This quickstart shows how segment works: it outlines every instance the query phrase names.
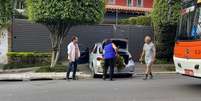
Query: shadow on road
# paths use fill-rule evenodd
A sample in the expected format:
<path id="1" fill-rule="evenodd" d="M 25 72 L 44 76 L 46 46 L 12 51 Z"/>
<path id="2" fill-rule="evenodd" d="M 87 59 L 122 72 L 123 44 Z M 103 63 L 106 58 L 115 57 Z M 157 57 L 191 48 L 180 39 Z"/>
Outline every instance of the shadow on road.
<path id="1" fill-rule="evenodd" d="M 201 90 L 201 83 L 199 84 L 192 84 L 182 85 L 182 87 L 184 87 L 190 90 L 196 90 L 200 92 Z"/>

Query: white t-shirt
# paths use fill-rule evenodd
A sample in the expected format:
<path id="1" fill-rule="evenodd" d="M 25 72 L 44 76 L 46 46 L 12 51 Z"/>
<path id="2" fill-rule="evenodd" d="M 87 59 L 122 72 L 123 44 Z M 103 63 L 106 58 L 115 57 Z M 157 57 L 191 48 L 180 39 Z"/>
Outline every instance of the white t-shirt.
<path id="1" fill-rule="evenodd" d="M 155 46 L 152 42 L 148 44 L 146 43 L 145 42 L 143 49 L 145 52 L 145 62 L 150 62 L 152 59 L 154 55 Z"/>

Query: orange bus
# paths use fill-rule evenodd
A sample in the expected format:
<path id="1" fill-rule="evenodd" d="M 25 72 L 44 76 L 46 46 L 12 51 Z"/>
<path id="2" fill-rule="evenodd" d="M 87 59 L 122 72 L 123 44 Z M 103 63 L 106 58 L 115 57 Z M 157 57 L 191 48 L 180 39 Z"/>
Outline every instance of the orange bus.
<path id="1" fill-rule="evenodd" d="M 183 4 L 181 12 L 181 16 L 178 28 L 178 32 L 177 32 L 175 45 L 174 50 L 174 61 L 176 69 L 176 72 L 188 76 L 201 78 L 201 0 L 183 0 Z"/>

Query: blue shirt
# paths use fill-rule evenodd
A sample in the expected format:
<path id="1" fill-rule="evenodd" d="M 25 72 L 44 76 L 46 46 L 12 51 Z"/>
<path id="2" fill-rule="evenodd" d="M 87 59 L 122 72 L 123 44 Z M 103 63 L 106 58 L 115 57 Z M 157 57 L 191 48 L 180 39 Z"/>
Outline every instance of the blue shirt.
<path id="1" fill-rule="evenodd" d="M 113 47 L 112 43 L 110 43 L 104 46 L 104 59 L 110 59 L 115 58 L 116 54 L 116 53 Z"/>

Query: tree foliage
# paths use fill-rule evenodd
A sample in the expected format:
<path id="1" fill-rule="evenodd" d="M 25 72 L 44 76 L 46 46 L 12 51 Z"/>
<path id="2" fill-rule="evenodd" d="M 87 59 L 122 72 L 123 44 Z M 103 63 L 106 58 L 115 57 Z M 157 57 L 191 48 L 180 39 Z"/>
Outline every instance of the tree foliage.
<path id="1" fill-rule="evenodd" d="M 158 53 L 157 56 L 159 58 L 172 58 L 174 42 L 176 33 L 176 31 L 178 20 L 180 16 L 181 4 L 181 0 L 174 0 L 171 6 L 171 8 L 168 4 L 168 0 L 154 0 L 154 7 L 151 15 L 152 19 L 152 22 L 154 30 L 155 36 L 155 41 L 157 48 Z"/>
<path id="2" fill-rule="evenodd" d="M 12 11 L 13 7 L 12 9 L 13 0 L 0 0 L 0 28 L 7 27 L 8 27 L 11 21 L 12 13 Z"/>
<path id="3" fill-rule="evenodd" d="M 127 19 L 123 19 L 118 22 L 121 24 L 127 24 L 134 25 L 138 25 L 151 26 L 151 17 L 149 16 L 140 16 L 136 17 L 131 17 Z"/>
<path id="4" fill-rule="evenodd" d="M 26 1 L 27 7 L 27 11 L 29 20 L 30 20 L 37 23 L 41 23 L 47 26 L 51 33 L 50 36 L 52 47 L 52 60 L 51 67 L 55 66 L 58 59 L 61 47 L 61 44 L 64 38 L 72 26 L 80 24 L 93 24 L 98 23 L 103 19 L 104 15 L 104 0 L 28 0 Z"/>
<path id="5" fill-rule="evenodd" d="M 28 16 L 30 20 L 40 23 L 47 24 L 57 23 L 62 21 L 62 22 L 73 25 L 78 24 L 92 24 L 97 23 L 101 21 L 104 15 L 104 0 L 27 0 L 28 8 L 27 7 L 28 12 Z"/>

